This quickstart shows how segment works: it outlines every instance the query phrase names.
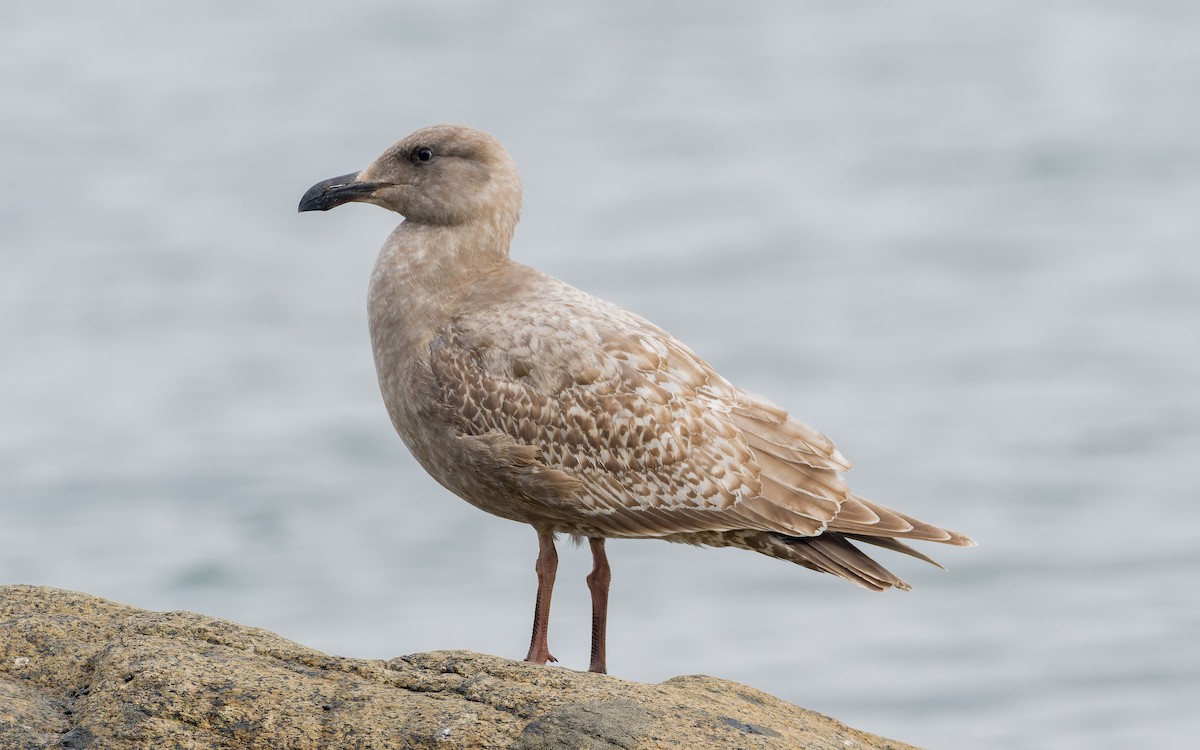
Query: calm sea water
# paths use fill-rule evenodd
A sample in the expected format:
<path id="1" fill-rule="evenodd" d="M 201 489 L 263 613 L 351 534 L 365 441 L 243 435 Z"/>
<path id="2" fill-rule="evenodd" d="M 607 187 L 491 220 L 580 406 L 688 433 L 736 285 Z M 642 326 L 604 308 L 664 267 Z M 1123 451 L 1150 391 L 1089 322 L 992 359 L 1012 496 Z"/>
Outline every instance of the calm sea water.
<path id="1" fill-rule="evenodd" d="M 527 200 L 513 255 L 662 323 L 743 387 L 767 394 L 832 436 L 857 466 L 850 479 L 859 493 L 976 536 L 978 549 L 931 549 L 951 573 L 895 559 L 914 593 L 878 595 L 746 552 L 612 542 L 611 670 L 646 682 L 701 672 L 745 682 L 874 732 L 937 748 L 1120 748 L 1185 745 L 1199 730 L 1200 429 L 1200 45 L 1200 6 L 1187 2 L 782 3 L 391 3 L 37 3 L 9 7 L 0 37 L 0 520 L 0 580 L 74 588 L 147 608 L 197 610 L 260 626 L 333 653 L 377 657 L 451 647 L 522 657 L 532 608 L 534 532 L 479 513 L 426 478 L 393 435 L 379 401 L 365 328 L 364 291 L 375 251 L 398 218 L 368 205 L 296 216 L 296 200 L 312 182 L 359 168 L 407 131 L 438 121 L 464 122 L 496 133 L 522 165 Z M 563 549 L 551 644 L 565 666 L 584 668 L 588 643 L 587 552 Z"/>

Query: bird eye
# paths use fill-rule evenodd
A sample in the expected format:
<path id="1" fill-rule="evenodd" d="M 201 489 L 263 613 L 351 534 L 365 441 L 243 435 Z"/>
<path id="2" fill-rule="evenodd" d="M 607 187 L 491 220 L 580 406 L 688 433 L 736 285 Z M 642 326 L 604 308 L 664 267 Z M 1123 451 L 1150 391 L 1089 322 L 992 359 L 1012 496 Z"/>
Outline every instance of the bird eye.
<path id="1" fill-rule="evenodd" d="M 416 159 L 421 162 L 427 162 L 431 161 L 434 155 L 433 150 L 428 147 L 419 147 L 415 152 Z"/>

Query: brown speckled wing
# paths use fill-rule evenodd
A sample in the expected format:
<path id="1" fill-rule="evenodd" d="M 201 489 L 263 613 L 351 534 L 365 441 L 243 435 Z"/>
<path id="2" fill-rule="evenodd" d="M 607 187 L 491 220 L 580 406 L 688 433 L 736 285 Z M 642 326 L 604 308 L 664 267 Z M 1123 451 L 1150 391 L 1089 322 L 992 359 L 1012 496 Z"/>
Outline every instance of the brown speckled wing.
<path id="1" fill-rule="evenodd" d="M 431 344 L 431 366 L 443 402 L 464 435 L 505 434 L 521 444 L 536 447 L 542 463 L 582 482 L 573 499 L 577 514 L 574 529 L 562 524 L 563 531 L 619 536 L 661 536 L 693 531 L 751 529 L 808 536 L 824 531 L 847 493 L 837 469 L 848 466 L 825 437 L 788 419 L 784 410 L 738 391 L 678 341 L 646 321 L 615 306 L 555 282 L 519 304 L 503 304 L 458 316 Z"/>

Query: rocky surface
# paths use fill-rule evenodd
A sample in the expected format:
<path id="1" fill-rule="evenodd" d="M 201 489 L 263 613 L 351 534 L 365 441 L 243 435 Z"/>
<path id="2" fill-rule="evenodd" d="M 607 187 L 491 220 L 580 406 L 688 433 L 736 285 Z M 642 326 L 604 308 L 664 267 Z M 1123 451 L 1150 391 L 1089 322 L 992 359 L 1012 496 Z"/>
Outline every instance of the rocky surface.
<path id="1" fill-rule="evenodd" d="M 384 661 L 332 657 L 259 629 L 188 612 L 152 613 L 79 593 L 43 587 L 0 586 L 0 750 L 30 750 L 53 747 L 107 750 L 154 748 L 261 748 L 265 750 L 317 748 L 521 748 L 528 749 L 741 748 L 902 749 L 910 746 L 861 732 L 743 685 L 704 676 L 677 677 L 655 685 L 630 682 L 615 677 L 537 666 L 459 650 L 417 654 Z"/>

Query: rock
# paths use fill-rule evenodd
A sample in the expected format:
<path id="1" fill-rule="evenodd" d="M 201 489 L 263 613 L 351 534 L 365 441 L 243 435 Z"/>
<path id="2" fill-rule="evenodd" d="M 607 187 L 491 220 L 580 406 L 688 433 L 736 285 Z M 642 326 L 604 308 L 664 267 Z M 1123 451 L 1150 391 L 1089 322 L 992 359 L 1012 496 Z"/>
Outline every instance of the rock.
<path id="1" fill-rule="evenodd" d="M 662 748 L 904 749 L 910 746 L 864 733 L 746 686 L 705 676 L 677 677 L 653 686 L 614 677 L 532 665 L 465 651 L 445 651 L 399 657 L 386 661 L 333 657 L 259 629 L 188 612 L 156 613 L 129 607 L 84 594 L 44 587 L 0 586 L 0 749 L 29 750 L 51 747 L 105 750 L 152 748 L 293 748 L 442 748 L 580 748 L 591 750 Z"/>

